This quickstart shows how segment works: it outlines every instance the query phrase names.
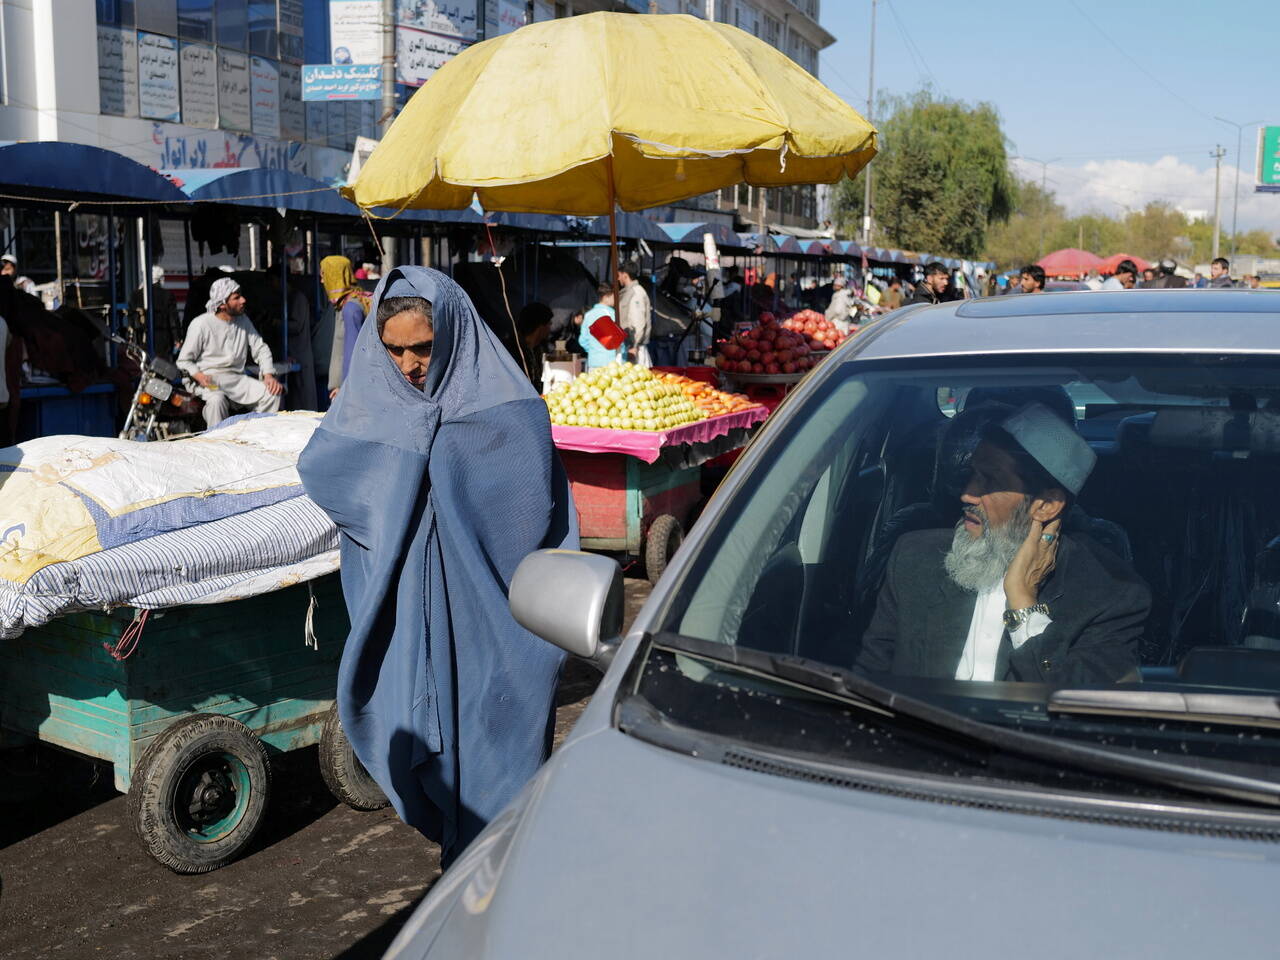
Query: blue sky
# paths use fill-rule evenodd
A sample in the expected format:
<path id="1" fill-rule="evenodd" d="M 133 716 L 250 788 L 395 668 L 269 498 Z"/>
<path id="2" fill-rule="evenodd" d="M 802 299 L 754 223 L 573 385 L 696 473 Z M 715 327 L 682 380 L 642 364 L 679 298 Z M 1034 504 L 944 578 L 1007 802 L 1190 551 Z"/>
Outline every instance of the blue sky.
<path id="1" fill-rule="evenodd" d="M 880 0 L 877 16 L 876 88 L 906 94 L 929 82 L 943 95 L 973 102 L 988 100 L 998 108 L 1014 154 L 1049 161 L 1048 184 L 1073 213 L 1092 211 L 1114 214 L 1163 198 L 1188 211 L 1213 210 L 1213 161 L 1208 154 L 1219 142 L 1229 151 L 1223 161 L 1223 225 L 1229 229 L 1237 130 L 1213 118 L 1280 125 L 1280 55 L 1280 4 L 1275 0 L 1220 0 L 1216 3 L 1071 0 L 954 3 L 947 0 Z M 821 23 L 838 38 L 820 57 L 821 79 L 861 110 L 866 104 L 870 0 L 823 0 Z M 1240 179 L 1240 228 L 1280 229 L 1280 195 L 1256 195 L 1252 189 L 1257 126 L 1245 128 Z M 1039 179 L 1040 164 L 1017 162 L 1021 172 Z"/>

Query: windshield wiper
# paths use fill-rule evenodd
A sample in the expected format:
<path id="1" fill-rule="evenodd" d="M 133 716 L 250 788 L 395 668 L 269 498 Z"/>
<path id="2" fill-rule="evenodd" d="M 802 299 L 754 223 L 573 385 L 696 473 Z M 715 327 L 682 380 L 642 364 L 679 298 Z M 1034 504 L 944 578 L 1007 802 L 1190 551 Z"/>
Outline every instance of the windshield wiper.
<path id="1" fill-rule="evenodd" d="M 1220 796 L 1280 808 L 1280 783 L 1219 769 L 1201 758 L 1191 757 L 1175 762 L 993 725 L 897 692 L 851 670 L 798 656 L 777 654 L 665 633 L 651 638 L 656 646 L 733 666 L 750 668 L 843 700 L 860 700 L 954 735 L 960 735 L 994 748 L 1045 762 L 1070 765 L 1078 769 L 1143 781 L 1202 795 Z"/>
<path id="2" fill-rule="evenodd" d="M 1280 699 L 1274 696 L 1143 690 L 1058 690 L 1051 695 L 1046 708 L 1052 713 L 1127 716 L 1195 722 L 1209 722 L 1240 726 L 1280 728 Z"/>

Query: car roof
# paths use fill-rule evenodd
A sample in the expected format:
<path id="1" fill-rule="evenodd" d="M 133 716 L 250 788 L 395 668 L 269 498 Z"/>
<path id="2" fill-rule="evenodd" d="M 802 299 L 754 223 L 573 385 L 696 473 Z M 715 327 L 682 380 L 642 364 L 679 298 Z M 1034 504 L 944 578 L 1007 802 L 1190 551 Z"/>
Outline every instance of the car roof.
<path id="1" fill-rule="evenodd" d="M 896 311 L 854 337 L 841 359 L 848 361 L 1028 353 L 1205 353 L 1280 354 L 1280 296 L 1273 291 L 1221 289 L 1140 289 L 1125 291 L 1075 291 L 972 299 Z"/>

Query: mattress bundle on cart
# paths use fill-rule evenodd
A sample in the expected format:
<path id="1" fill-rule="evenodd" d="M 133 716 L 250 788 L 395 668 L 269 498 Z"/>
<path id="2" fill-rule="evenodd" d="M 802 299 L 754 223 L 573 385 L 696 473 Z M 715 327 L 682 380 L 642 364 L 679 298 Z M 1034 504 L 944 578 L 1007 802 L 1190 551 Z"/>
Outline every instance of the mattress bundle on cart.
<path id="1" fill-rule="evenodd" d="M 338 569 L 337 529 L 304 493 L 295 464 L 321 417 L 315 413 L 238 416 L 203 434 L 172 441 L 146 443 L 82 436 L 49 436 L 0 450 L 0 638 L 9 638 L 67 612 L 127 605 L 148 609 L 186 604 L 222 602 L 268 592 Z"/>

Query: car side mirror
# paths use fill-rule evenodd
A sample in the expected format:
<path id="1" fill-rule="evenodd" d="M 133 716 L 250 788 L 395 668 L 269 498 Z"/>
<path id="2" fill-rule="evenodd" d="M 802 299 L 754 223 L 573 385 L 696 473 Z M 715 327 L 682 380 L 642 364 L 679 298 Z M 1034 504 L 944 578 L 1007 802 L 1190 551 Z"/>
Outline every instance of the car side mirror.
<path id="1" fill-rule="evenodd" d="M 518 566 L 510 584 L 509 607 L 515 620 L 534 634 L 574 655 L 590 662 L 602 671 L 606 670 L 620 644 L 624 612 L 623 579 L 621 569 L 615 561 L 595 554 L 563 549 L 543 549 L 529 554 Z"/>

